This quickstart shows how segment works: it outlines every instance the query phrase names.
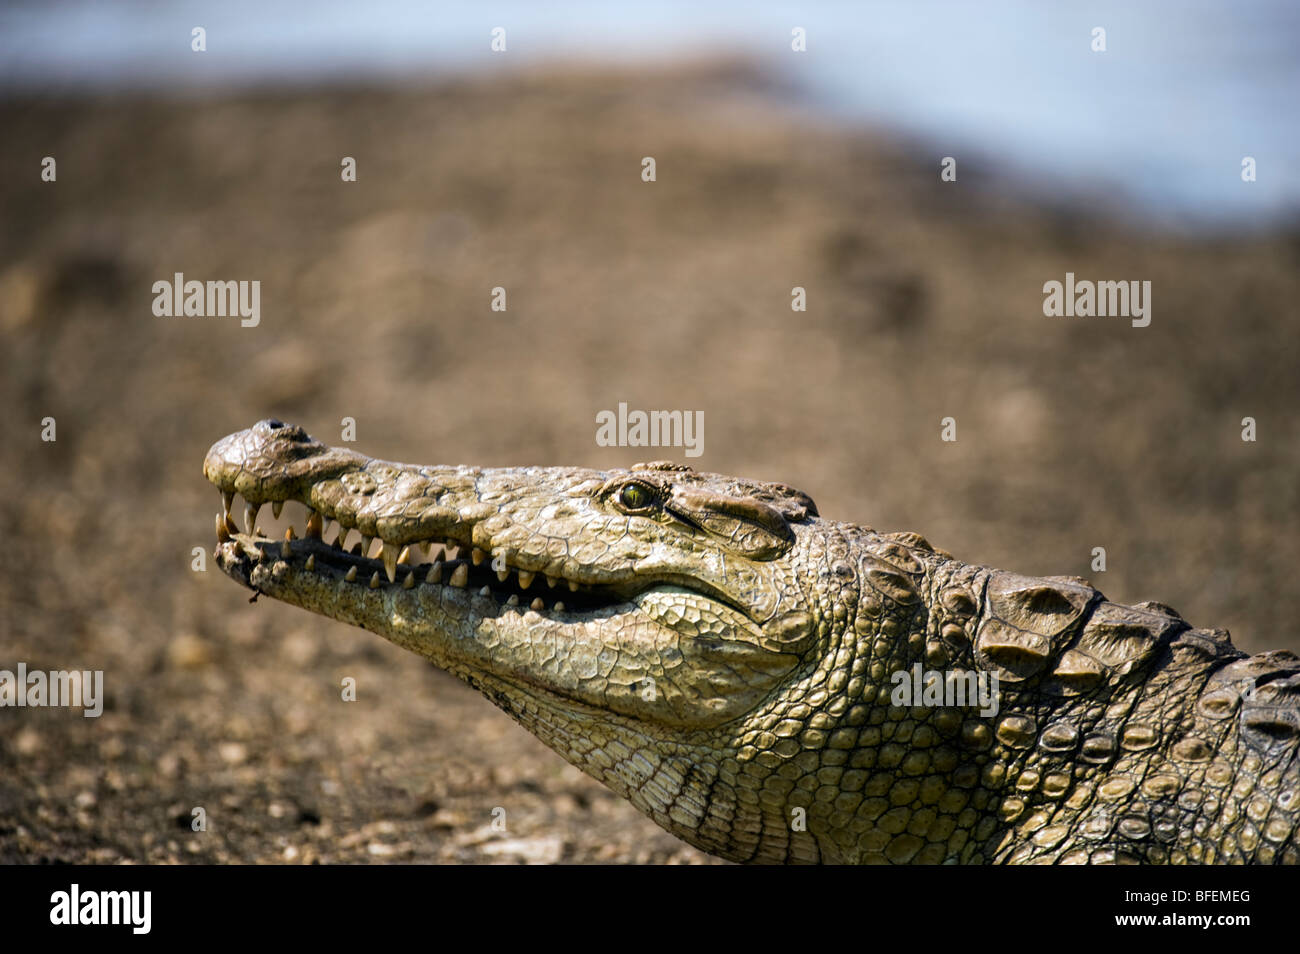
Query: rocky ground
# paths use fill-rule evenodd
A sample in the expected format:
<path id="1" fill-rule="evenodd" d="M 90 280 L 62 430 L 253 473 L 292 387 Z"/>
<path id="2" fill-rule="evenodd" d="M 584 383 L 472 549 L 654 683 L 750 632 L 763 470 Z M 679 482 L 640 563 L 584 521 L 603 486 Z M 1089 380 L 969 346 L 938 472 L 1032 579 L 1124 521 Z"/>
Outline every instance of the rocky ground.
<path id="1" fill-rule="evenodd" d="M 205 449 L 220 436 L 274 414 L 336 443 L 344 416 L 357 420 L 357 449 L 376 456 L 425 462 L 621 466 L 671 452 L 597 447 L 595 413 L 619 405 L 705 411 L 704 469 L 784 481 L 811 493 L 826 517 L 919 532 L 961 558 L 1033 574 L 1083 574 L 1117 601 L 1166 601 L 1199 626 L 1227 626 L 1243 649 L 1300 648 L 1300 507 L 1296 304 L 1300 297 L 1300 232 L 1245 239 L 1148 235 L 1079 210 L 1030 204 L 985 161 L 961 162 L 958 183 L 940 183 L 936 150 L 830 126 L 741 65 L 653 73 L 531 73 L 415 89 L 317 89 L 181 101 L 124 97 L 0 102 L 0 303 L 4 460 L 0 476 L 0 668 L 103 669 L 108 702 L 99 720 L 68 710 L 0 709 L 0 862 L 708 862 L 546 749 L 470 689 L 371 635 L 264 600 L 255 603 L 215 569 L 192 570 L 192 547 L 210 551 L 218 496 L 199 471 Z M 1044 318 L 1041 285 L 1066 274 L 1153 282 L 1153 323 L 1142 330 L 1117 320 Z M 261 281 L 261 322 L 154 317 L 152 283 L 173 276 Z M 57 183 L 39 181 L 40 157 L 57 157 Z M 357 158 L 357 182 L 340 181 L 341 157 Z M 642 156 L 656 157 L 657 182 L 641 182 Z M 790 311 L 794 285 L 807 288 L 808 311 Z M 489 309 L 493 287 L 507 288 L 507 311 Z M 958 441 L 940 441 L 941 419 L 952 416 Z M 355 677 L 358 701 L 342 702 L 339 685 Z M 1257 419 L 1258 441 L 1240 440 L 1246 416 Z M 1091 570 L 1093 547 L 1106 547 L 1106 572 Z M 57 441 L 40 440 L 44 417 L 57 421 Z M 190 830 L 194 808 L 205 809 L 207 831 Z"/>

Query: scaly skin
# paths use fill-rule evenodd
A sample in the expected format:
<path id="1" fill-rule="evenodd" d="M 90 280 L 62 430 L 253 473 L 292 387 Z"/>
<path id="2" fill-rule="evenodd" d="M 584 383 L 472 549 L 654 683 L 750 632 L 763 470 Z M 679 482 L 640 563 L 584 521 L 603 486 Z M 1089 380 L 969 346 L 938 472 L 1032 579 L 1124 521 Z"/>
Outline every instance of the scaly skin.
<path id="1" fill-rule="evenodd" d="M 956 561 L 918 537 L 822 520 L 809 497 L 790 488 L 656 464 L 606 472 L 569 468 L 490 469 L 392 464 L 314 442 L 299 428 L 267 420 L 214 444 L 203 472 L 227 496 L 218 521 L 218 562 L 229 576 L 265 595 L 371 630 L 467 681 L 564 757 L 688 843 L 735 861 L 870 863 L 1296 863 L 1300 791 L 1300 659 L 1286 651 L 1246 657 L 1221 630 L 1195 629 L 1162 604 L 1116 605 L 1081 579 L 1027 577 Z M 895 674 L 916 666 L 999 678 L 998 707 L 892 704 Z M 258 506 L 291 499 L 311 509 L 305 539 L 276 543 L 252 534 Z M 384 541 L 383 560 L 372 560 L 321 540 L 322 517 Z M 242 535 L 228 513 L 234 492 L 251 504 Z M 407 565 L 421 541 L 434 541 L 433 563 Z M 438 559 L 442 540 L 456 544 L 469 560 Z"/>

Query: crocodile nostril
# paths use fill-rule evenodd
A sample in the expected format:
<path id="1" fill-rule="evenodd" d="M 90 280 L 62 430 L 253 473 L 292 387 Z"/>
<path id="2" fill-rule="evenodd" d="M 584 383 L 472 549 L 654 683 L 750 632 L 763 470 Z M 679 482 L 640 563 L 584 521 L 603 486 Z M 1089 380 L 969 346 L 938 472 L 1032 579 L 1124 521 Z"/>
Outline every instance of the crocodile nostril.
<path id="1" fill-rule="evenodd" d="M 285 427 L 285 423 L 278 419 L 272 418 L 267 421 L 268 426 L 272 429 L 279 429 Z"/>

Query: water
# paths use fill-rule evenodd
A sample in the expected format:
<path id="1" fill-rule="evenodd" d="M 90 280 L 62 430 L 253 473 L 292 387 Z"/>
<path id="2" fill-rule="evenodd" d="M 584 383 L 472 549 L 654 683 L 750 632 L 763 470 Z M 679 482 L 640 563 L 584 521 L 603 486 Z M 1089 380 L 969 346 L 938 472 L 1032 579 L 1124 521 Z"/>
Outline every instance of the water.
<path id="1" fill-rule="evenodd" d="M 1300 131 L 1296 104 L 1300 87 L 1300 6 L 1295 0 L 1155 0 L 1061 4 L 1030 0 L 885 0 L 815 5 L 671 0 L 653 5 L 594 2 L 421 3 L 414 0 L 327 0 L 299 6 L 237 0 L 214 4 L 138 0 L 14 3 L 0 10 L 0 90 L 122 87 L 193 91 L 353 77 L 396 78 L 503 69 L 557 60 L 648 61 L 739 53 L 800 84 L 809 107 L 853 124 L 899 129 L 932 146 L 937 156 L 979 155 L 1003 174 L 1058 193 L 1120 202 L 1150 224 L 1212 229 L 1252 229 L 1300 219 Z M 505 27 L 507 54 L 489 51 L 490 30 Z M 191 52 L 190 30 L 206 27 L 208 52 Z M 791 28 L 807 29 L 807 53 L 791 51 Z M 1246 155 L 1257 162 L 1257 182 L 1243 183 L 1240 164 Z M 1106 28 L 1107 52 L 1091 51 L 1092 30 Z"/>

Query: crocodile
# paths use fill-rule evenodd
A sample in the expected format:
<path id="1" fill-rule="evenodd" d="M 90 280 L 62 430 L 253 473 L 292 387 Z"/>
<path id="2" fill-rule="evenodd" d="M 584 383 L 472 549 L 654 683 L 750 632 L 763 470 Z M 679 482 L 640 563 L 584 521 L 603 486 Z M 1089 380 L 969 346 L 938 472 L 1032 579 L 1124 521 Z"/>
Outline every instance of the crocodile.
<path id="1" fill-rule="evenodd" d="M 221 492 L 215 561 L 227 575 L 260 594 L 367 629 L 466 681 L 568 761 L 623 797 L 669 832 L 704 851 L 741 863 L 937 863 L 1296 863 L 1300 792 L 1300 658 L 1282 650 L 1251 656 L 1234 648 L 1225 629 L 1198 629 L 1161 603 L 1116 604 L 1079 577 L 1031 577 L 958 561 L 917 535 L 824 520 L 810 497 L 790 486 L 711 474 L 665 461 L 608 471 L 563 467 L 418 466 L 382 461 L 313 440 L 303 429 L 270 418 L 216 442 L 206 456 L 203 473 Z M 271 540 L 256 527 L 262 505 L 278 514 L 287 500 L 308 508 L 304 532 Z"/>

